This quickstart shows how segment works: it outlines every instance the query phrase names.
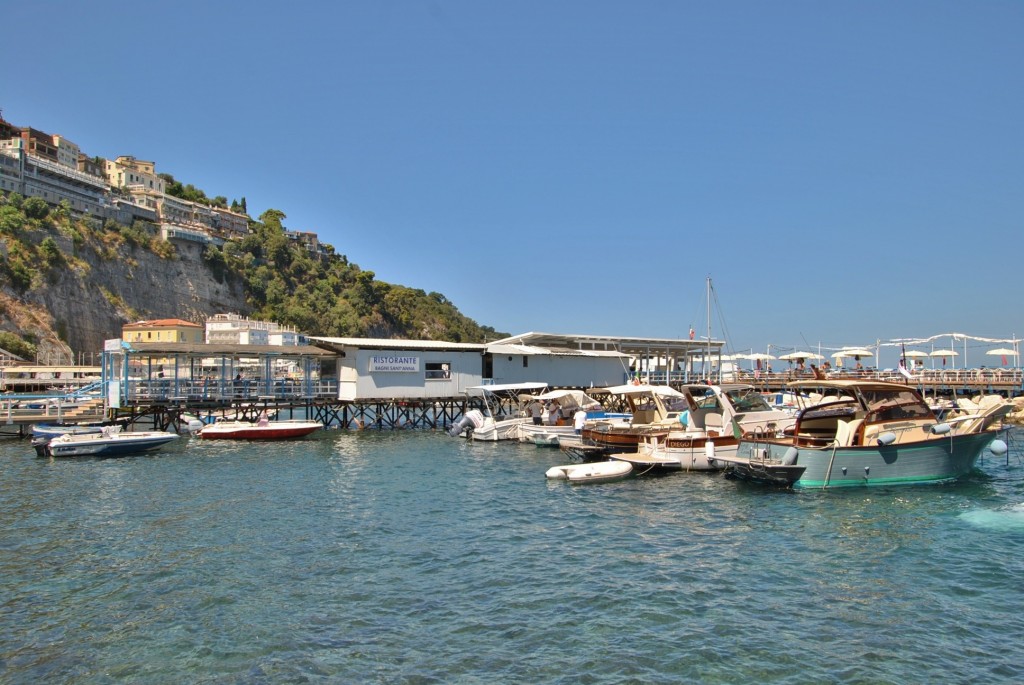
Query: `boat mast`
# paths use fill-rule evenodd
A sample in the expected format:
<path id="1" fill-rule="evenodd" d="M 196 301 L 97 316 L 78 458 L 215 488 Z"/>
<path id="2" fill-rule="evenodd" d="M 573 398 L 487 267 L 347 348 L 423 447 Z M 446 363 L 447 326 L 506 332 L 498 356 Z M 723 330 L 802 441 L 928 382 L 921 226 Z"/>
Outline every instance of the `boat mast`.
<path id="1" fill-rule="evenodd" d="M 709 372 L 708 377 L 710 381 L 712 367 L 710 363 L 711 361 L 711 287 L 711 277 L 707 275 L 707 281 L 706 296 L 707 300 L 706 304 L 707 332 L 707 356 Z M 719 368 L 719 373 L 721 373 L 721 368 Z"/>

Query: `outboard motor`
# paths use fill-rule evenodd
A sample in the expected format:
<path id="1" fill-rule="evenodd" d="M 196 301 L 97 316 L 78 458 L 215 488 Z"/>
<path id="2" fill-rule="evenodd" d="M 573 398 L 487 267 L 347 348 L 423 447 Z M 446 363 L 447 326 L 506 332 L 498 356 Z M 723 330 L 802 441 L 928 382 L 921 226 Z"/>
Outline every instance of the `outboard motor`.
<path id="1" fill-rule="evenodd" d="M 454 437 L 458 437 L 468 430 L 470 431 L 483 425 L 483 414 L 478 410 L 474 409 L 469 411 L 458 421 L 453 424 L 448 431 L 450 436 Z"/>
<path id="2" fill-rule="evenodd" d="M 32 438 L 31 445 L 35 450 L 38 457 L 44 457 L 49 456 L 48 453 L 47 448 L 51 439 L 49 436 L 37 436 Z"/>

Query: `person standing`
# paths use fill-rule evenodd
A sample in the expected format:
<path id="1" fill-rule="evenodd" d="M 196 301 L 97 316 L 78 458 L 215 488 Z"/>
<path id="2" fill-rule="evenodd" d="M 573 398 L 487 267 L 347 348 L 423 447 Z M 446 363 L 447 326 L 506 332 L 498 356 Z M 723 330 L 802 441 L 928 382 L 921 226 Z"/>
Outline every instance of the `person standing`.
<path id="1" fill-rule="evenodd" d="M 542 425 L 542 416 L 545 408 L 539 399 L 534 398 L 529 407 L 530 416 L 532 417 L 532 423 L 535 425 Z"/>
<path id="2" fill-rule="evenodd" d="M 582 408 L 578 408 L 573 417 L 574 432 L 577 436 L 581 434 L 587 418 L 587 412 Z"/>

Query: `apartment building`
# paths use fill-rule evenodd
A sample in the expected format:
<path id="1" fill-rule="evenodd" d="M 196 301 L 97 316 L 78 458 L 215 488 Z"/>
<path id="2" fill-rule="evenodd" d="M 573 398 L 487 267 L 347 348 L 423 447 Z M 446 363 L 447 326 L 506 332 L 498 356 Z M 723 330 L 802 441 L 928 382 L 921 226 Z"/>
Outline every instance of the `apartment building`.
<path id="1" fill-rule="evenodd" d="M 218 314 L 208 318 L 206 324 L 206 343 L 211 344 L 271 345 L 284 346 L 294 346 L 302 343 L 301 336 L 294 329 L 272 322 L 253 320 L 234 313 Z"/>

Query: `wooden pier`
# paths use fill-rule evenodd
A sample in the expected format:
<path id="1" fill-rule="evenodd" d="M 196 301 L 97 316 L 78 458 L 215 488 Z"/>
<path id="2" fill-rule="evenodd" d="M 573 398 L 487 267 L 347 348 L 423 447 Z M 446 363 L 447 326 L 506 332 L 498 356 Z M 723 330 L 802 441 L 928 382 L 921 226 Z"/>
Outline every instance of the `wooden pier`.
<path id="1" fill-rule="evenodd" d="M 250 395 L 213 399 L 193 396 L 171 397 L 138 395 L 122 408 L 104 410 L 102 400 L 96 399 L 72 409 L 61 411 L 54 406 L 44 410 L 16 410 L 17 396 L 8 395 L 0 405 L 0 436 L 26 437 L 31 435 L 31 425 L 39 423 L 77 423 L 110 421 L 141 429 L 186 431 L 191 417 L 207 423 L 219 418 L 254 420 L 264 411 L 281 419 L 302 418 L 322 422 L 326 428 L 348 430 L 447 429 L 472 408 L 482 409 L 482 397 L 384 398 L 345 401 L 326 396 L 264 396 Z M 995 394 L 1010 398 L 1024 395 L 1024 373 L 1020 370 L 969 369 L 919 373 L 913 380 L 891 373 L 867 372 L 830 377 L 872 379 L 906 383 L 927 397 L 948 398 Z M 735 382 L 749 383 L 764 393 L 779 392 L 791 381 L 809 379 L 810 374 L 779 373 L 754 375 L 740 374 Z M 667 380 L 651 374 L 650 383 L 664 384 Z M 668 384 L 678 383 L 677 379 L 670 378 Z"/>

